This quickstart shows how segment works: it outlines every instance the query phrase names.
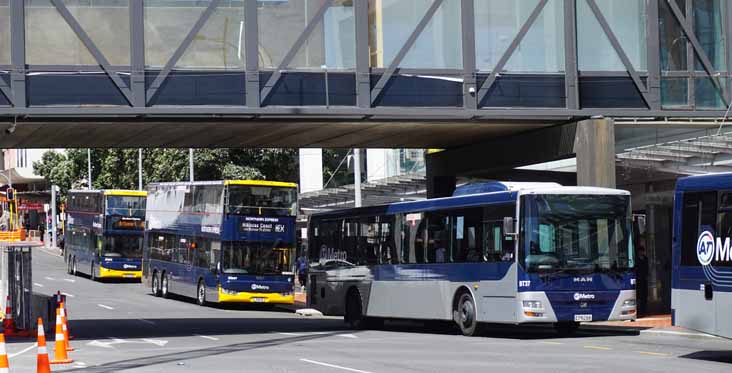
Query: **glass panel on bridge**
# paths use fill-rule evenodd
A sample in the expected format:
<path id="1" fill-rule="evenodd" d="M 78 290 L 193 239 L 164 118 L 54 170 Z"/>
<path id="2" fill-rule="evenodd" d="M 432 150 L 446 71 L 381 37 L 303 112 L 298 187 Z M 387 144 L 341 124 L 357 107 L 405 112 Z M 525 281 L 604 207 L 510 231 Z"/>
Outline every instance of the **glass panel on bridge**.
<path id="1" fill-rule="evenodd" d="M 661 97 L 663 108 L 681 108 L 689 106 L 688 93 L 688 78 L 668 78 L 664 77 L 661 81 Z"/>
<path id="2" fill-rule="evenodd" d="M 144 21 L 145 61 L 146 67 L 161 68 L 166 64 L 208 6 L 207 2 L 172 2 L 168 0 L 145 0 Z"/>
<path id="3" fill-rule="evenodd" d="M 539 3 L 539 0 L 535 0 L 511 2 L 500 0 L 476 0 L 475 5 L 476 63 L 479 71 L 492 71 L 524 24 Z M 565 67 L 564 54 L 564 2 L 560 0 L 549 0 L 509 60 L 503 71 L 516 72 L 563 72 Z"/>
<path id="4" fill-rule="evenodd" d="M 645 0 L 595 0 L 599 8 L 630 61 L 635 70 L 642 71 L 647 71 L 646 38 L 646 13 Z M 586 1 L 577 1 L 577 34 L 579 71 L 626 71 L 626 69 L 602 28 L 595 15 Z"/>
<path id="5" fill-rule="evenodd" d="M 344 0 L 336 0 L 324 13 L 322 19 L 318 21 L 305 42 L 301 45 L 292 61 L 288 64 L 287 68 L 318 69 L 324 68 L 333 69 L 355 69 L 355 21 L 352 1 Z M 290 50 L 319 10 L 323 2 L 319 0 L 302 0 L 280 1 L 260 1 L 258 6 L 259 48 L 259 64 L 261 69 L 276 69 L 283 61 Z"/>
<path id="6" fill-rule="evenodd" d="M 701 109 L 724 109 L 726 106 L 719 90 L 711 78 L 707 77 L 702 77 L 698 78 L 695 78 L 695 90 L 696 108 Z M 724 88 L 728 79 L 727 77 L 719 80 Z"/>
<path id="7" fill-rule="evenodd" d="M 203 27 L 196 35 L 176 65 L 176 68 L 187 68 L 225 70 L 245 70 L 245 27 L 243 2 L 234 1 L 221 3 L 206 22 Z"/>
<path id="8" fill-rule="evenodd" d="M 722 22 L 722 5 L 720 0 L 695 0 L 692 2 L 693 8 L 693 20 L 694 32 L 711 63 L 715 71 L 727 71 L 725 43 L 724 32 Z M 700 59 L 696 55 L 695 62 L 695 67 L 697 71 L 706 71 Z"/>
<path id="9" fill-rule="evenodd" d="M 33 65 L 99 65 L 92 55 L 50 1 L 27 1 L 25 5 L 26 37 L 26 55 L 27 63 Z M 129 0 L 121 0 L 99 3 L 80 0 L 64 0 L 64 4 L 89 37 L 109 62 L 113 65 L 126 66 L 130 64 Z"/>
<path id="10" fill-rule="evenodd" d="M 370 65 L 375 68 L 384 68 L 390 65 L 402 47 L 431 6 L 433 0 L 369 0 L 369 27 Z M 444 0 L 433 16 L 400 63 L 399 67 L 408 68 L 462 69 L 461 21 L 460 12 L 460 0 Z"/>
<path id="11" fill-rule="evenodd" d="M 688 41 L 683 30 L 667 2 L 663 1 L 659 3 L 659 22 L 660 44 L 660 51 L 661 69 L 665 71 L 683 71 L 687 70 L 687 45 Z M 681 10 L 685 10 L 685 0 L 675 0 Z"/>

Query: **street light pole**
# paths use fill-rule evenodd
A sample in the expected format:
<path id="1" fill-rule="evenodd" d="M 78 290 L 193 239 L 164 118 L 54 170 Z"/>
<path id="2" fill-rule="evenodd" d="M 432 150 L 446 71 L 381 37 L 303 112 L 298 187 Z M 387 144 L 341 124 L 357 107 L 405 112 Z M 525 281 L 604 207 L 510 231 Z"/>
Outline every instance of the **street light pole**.
<path id="1" fill-rule="evenodd" d="M 142 148 L 141 148 L 139 149 L 138 150 L 138 190 L 142 190 L 143 189 L 142 174 Z"/>
<path id="2" fill-rule="evenodd" d="M 56 218 L 57 214 L 56 207 L 56 194 L 58 187 L 55 185 L 51 185 L 51 220 L 52 224 L 51 241 L 52 248 L 57 248 L 57 225 Z"/>
<path id="3" fill-rule="evenodd" d="M 355 207 L 362 207 L 361 184 L 361 175 L 360 152 L 360 148 L 354 148 L 354 181 L 355 203 Z"/>
<path id="4" fill-rule="evenodd" d="M 92 177 L 91 158 L 91 151 L 89 147 L 87 150 L 88 160 L 87 161 L 88 169 L 88 189 L 91 190 L 92 188 Z"/>
<path id="5" fill-rule="evenodd" d="M 194 182 L 194 159 L 193 161 L 194 152 L 193 148 L 189 148 L 189 178 L 191 183 Z"/>

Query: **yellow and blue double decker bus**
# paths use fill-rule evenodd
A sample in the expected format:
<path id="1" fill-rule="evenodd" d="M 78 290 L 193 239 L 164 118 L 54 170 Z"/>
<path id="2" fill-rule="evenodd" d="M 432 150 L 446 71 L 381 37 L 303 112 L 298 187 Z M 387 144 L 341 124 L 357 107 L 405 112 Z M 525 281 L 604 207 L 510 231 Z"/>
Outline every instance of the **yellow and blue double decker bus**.
<path id="1" fill-rule="evenodd" d="M 148 185 L 143 275 L 145 285 L 157 296 L 167 297 L 172 293 L 196 299 L 201 306 L 210 303 L 249 303 L 294 304 L 294 274 L 291 267 L 295 249 L 295 220 L 297 212 L 297 184 L 283 182 L 247 180 L 158 183 Z"/>
<path id="2" fill-rule="evenodd" d="M 92 280 L 109 278 L 128 279 L 141 279 L 142 240 L 144 232 L 145 216 L 146 192 L 129 190 L 71 190 L 67 202 L 67 214 L 65 238 L 65 258 L 68 274 L 86 273 Z"/>

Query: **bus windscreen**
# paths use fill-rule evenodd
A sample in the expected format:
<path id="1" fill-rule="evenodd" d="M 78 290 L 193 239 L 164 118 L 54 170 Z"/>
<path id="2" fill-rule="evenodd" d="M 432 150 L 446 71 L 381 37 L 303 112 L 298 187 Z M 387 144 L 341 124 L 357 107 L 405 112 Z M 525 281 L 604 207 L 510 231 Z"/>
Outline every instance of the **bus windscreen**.
<path id="1" fill-rule="evenodd" d="M 243 274 L 264 275 L 281 274 L 289 269 L 288 250 L 279 249 L 273 242 L 229 242 L 224 244 L 223 250 L 222 267 L 224 273 L 229 274 Z"/>
<path id="2" fill-rule="evenodd" d="M 146 197 L 138 196 L 120 196 L 114 195 L 112 196 L 107 196 L 107 215 L 134 217 L 144 219 L 145 213 Z"/>

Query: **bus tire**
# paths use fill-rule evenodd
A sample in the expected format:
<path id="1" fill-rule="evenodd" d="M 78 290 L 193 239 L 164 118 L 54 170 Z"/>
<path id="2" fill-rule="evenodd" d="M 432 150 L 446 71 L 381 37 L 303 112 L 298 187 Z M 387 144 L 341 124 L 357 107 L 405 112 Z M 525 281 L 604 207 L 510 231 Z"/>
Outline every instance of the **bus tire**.
<path id="1" fill-rule="evenodd" d="M 76 259 L 77 258 L 73 257 L 72 262 L 72 275 L 76 276 L 78 275 L 77 268 Z"/>
<path id="2" fill-rule="evenodd" d="M 95 270 L 95 264 L 93 261 L 91 264 L 90 277 L 92 281 L 97 281 L 97 278 Z"/>
<path id="3" fill-rule="evenodd" d="M 160 284 L 160 280 L 158 276 L 158 272 L 154 270 L 152 277 L 152 286 L 151 290 L 153 295 L 156 297 L 160 297 L 161 295 Z"/>
<path id="4" fill-rule="evenodd" d="M 362 302 L 360 294 L 358 290 L 352 289 L 348 294 L 346 301 L 344 321 L 349 324 L 352 329 L 356 329 L 358 330 L 366 328 L 366 320 L 363 314 L 363 309 Z"/>
<path id="5" fill-rule="evenodd" d="M 67 273 L 67 274 L 72 275 L 73 275 L 73 264 L 72 259 L 69 255 L 67 258 L 66 256 L 66 263 L 67 269 L 66 267 Z"/>
<path id="6" fill-rule="evenodd" d="M 168 289 L 169 283 L 168 274 L 164 272 L 162 276 L 161 277 L 161 295 L 164 299 L 169 297 L 169 287 Z"/>
<path id="7" fill-rule="evenodd" d="M 471 294 L 466 291 L 459 295 L 456 309 L 454 311 L 454 318 L 462 334 L 466 336 L 472 336 L 476 334 L 477 326 L 477 315 L 475 303 Z"/>
<path id="8" fill-rule="evenodd" d="M 206 291 L 205 286 L 203 282 L 203 280 L 199 280 L 197 290 L 197 304 L 200 306 L 204 306 L 207 304 L 206 297 Z"/>

